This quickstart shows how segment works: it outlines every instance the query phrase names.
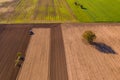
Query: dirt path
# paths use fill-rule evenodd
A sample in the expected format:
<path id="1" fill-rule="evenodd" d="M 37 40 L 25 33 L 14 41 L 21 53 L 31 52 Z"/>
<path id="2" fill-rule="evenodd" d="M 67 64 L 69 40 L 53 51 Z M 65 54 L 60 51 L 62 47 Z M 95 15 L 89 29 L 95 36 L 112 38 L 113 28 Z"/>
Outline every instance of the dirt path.
<path id="1" fill-rule="evenodd" d="M 67 71 L 66 60 L 64 46 L 63 42 L 62 33 L 60 25 L 56 27 L 51 29 L 51 48 L 50 63 L 50 79 L 48 80 L 68 80 L 68 75 Z"/>

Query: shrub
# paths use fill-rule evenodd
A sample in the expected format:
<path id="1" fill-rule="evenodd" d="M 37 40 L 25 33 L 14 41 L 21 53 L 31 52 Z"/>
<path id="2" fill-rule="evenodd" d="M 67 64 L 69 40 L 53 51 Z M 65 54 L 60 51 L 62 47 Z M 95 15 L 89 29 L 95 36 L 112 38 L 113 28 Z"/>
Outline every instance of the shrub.
<path id="1" fill-rule="evenodd" d="M 83 37 L 88 43 L 92 43 L 95 38 L 96 40 L 96 36 L 95 33 L 94 33 L 91 31 L 85 31 L 82 36 L 83 36 Z"/>
<path id="2" fill-rule="evenodd" d="M 22 57 L 22 53 L 20 52 L 18 52 L 17 55 L 17 59 L 15 61 L 15 68 L 16 66 L 21 67 L 22 61 L 24 61 L 24 57 Z"/>
<path id="3" fill-rule="evenodd" d="M 22 54 L 23 53 L 19 52 L 17 53 L 17 57 L 22 56 Z"/>

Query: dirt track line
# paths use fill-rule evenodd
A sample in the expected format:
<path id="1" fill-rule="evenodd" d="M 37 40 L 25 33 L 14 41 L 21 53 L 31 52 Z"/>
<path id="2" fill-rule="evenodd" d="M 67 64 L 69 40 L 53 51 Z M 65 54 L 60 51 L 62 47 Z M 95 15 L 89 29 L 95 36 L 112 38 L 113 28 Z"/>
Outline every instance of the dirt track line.
<path id="1" fill-rule="evenodd" d="M 51 50 L 50 54 L 51 52 L 50 59 L 50 80 L 68 80 L 67 68 L 66 61 L 65 53 L 64 46 L 63 42 L 62 33 L 60 26 L 58 27 L 52 28 L 51 31 Z"/>

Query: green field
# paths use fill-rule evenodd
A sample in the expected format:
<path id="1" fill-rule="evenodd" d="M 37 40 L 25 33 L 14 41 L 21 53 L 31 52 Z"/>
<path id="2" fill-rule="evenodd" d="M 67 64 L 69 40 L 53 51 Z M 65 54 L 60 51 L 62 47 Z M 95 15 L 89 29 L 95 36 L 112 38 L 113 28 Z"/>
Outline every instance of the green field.
<path id="1" fill-rule="evenodd" d="M 80 22 L 119 22 L 120 20 L 120 0 L 67 0 L 67 1 L 70 6 L 70 7 L 73 11 L 75 15 Z M 86 10 L 81 9 L 80 7 L 73 4 L 75 2 L 77 2 L 83 5 L 86 9 Z"/>
<path id="2" fill-rule="evenodd" d="M 0 3 L 0 5 L 3 5 L 0 8 L 2 10 L 7 7 L 8 10 L 5 12 L 0 12 L 0 23 L 52 23 L 50 22 L 55 23 L 62 22 L 60 23 L 69 22 L 119 22 L 120 20 L 120 10 L 119 12 L 120 6 L 120 0 L 14 0 L 10 3 L 6 4 L 6 2 L 2 3 Z M 76 2 L 84 6 L 87 9 L 81 9 L 81 7 L 75 5 L 75 1 Z M 10 8 L 12 8 L 12 12 L 11 10 Z"/>

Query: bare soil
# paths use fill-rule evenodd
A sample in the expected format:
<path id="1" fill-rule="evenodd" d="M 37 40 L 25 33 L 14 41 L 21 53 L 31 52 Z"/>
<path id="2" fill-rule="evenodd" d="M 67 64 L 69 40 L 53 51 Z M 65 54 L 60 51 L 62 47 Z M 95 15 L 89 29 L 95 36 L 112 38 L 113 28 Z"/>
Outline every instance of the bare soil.
<path id="1" fill-rule="evenodd" d="M 25 26 L 23 27 L 19 26 L 21 25 L 0 25 L 0 80 L 15 80 L 18 72 L 19 70 L 19 68 L 17 67 L 15 67 L 15 63 L 17 52 L 22 52 L 24 56 L 25 52 L 25 51 L 27 47 L 27 45 L 29 42 L 30 35 L 29 37 L 27 32 L 29 31 L 30 27 Z"/>
<path id="2" fill-rule="evenodd" d="M 104 24 L 94 23 L 92 24 L 63 24 L 62 27 L 63 37 L 65 48 L 65 52 L 67 64 L 67 68 L 69 80 L 119 80 L 120 78 L 120 63 L 119 65 L 120 57 L 120 30 L 120 24 Z M 94 45 L 90 45 L 86 43 L 82 40 L 82 35 L 84 31 L 89 30 L 90 30 L 94 32 L 97 36 L 97 38 Z"/>
<path id="3" fill-rule="evenodd" d="M 67 71 L 66 60 L 65 55 L 63 42 L 62 37 L 62 32 L 59 24 L 56 24 L 54 27 L 53 24 L 51 28 L 34 28 L 32 29 L 35 34 L 32 36 L 26 53 L 26 58 L 22 68 L 19 73 L 18 77 L 16 78 L 19 80 L 40 80 L 38 79 L 45 80 L 68 80 Z"/>
<path id="4" fill-rule="evenodd" d="M 11 25 L 0 25 L 0 45 L 1 43 L 0 50 L 0 80 L 17 80 L 30 80 L 119 80 L 120 78 L 120 63 L 119 65 L 120 59 L 120 30 L 120 25 L 119 23 L 115 24 L 115 23 L 111 24 L 107 23 L 88 23 L 84 24 L 37 24 Z M 83 32 L 87 30 L 91 30 L 97 35 L 97 39 L 95 41 L 93 45 L 91 45 L 83 41 L 82 36 Z M 16 54 L 19 50 L 21 52 L 25 55 L 25 60 L 21 68 L 15 68 L 14 66 L 14 62 L 16 58 Z M 28 32 L 31 28 L 35 34 L 29 37 Z"/>

